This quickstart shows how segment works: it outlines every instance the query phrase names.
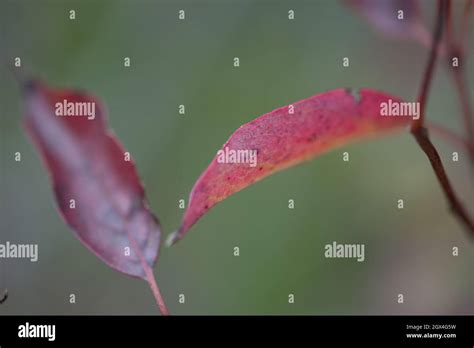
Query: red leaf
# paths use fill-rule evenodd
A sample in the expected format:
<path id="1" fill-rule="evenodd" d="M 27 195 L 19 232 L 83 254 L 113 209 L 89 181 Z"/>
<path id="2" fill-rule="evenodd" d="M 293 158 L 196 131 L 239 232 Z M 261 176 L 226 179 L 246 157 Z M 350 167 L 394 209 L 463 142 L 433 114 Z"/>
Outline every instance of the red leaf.
<path id="1" fill-rule="evenodd" d="M 411 117 L 389 117 L 380 115 L 381 103 L 390 101 L 399 102 L 399 99 L 373 90 L 361 89 L 357 100 L 348 90 L 338 89 L 305 99 L 292 105 L 277 109 L 242 126 L 233 134 L 194 185 L 190 195 L 189 202 L 181 227 L 168 240 L 168 244 L 172 244 L 183 237 L 187 232 L 211 207 L 233 194 L 275 172 L 294 165 L 354 140 L 367 137 L 399 128 L 410 123 Z M 238 150 L 247 151 L 247 159 L 251 158 L 251 151 L 256 151 L 258 163 L 253 167 L 247 163 L 222 163 L 224 158 L 232 162 L 231 153 L 236 154 Z M 241 152 L 241 159 L 246 156 Z M 290 114 L 292 106 L 294 114 Z M 226 152 L 229 156 L 225 157 Z"/>
<path id="2" fill-rule="evenodd" d="M 422 23 L 420 13 L 419 4 L 417 0 L 345 0 L 347 4 L 368 20 L 369 23 L 378 31 L 387 36 L 397 38 L 416 38 L 425 43 L 430 41 L 430 35 Z M 403 19 L 399 19 L 399 11 L 403 11 Z"/>
<path id="3" fill-rule="evenodd" d="M 107 264 L 118 271 L 150 281 L 151 269 L 156 259 L 160 241 L 160 227 L 157 220 L 148 209 L 143 188 L 132 161 L 125 161 L 125 151 L 107 127 L 106 114 L 103 107 L 95 97 L 79 91 L 52 89 L 40 82 L 34 81 L 27 84 L 24 94 L 26 114 L 24 121 L 26 128 L 49 171 L 60 213 L 66 222 L 71 226 L 82 243 Z M 76 107 L 69 116 L 58 116 L 56 112 L 65 101 Z M 78 115 L 87 114 L 85 109 L 79 110 L 79 105 L 90 108 L 89 117 Z M 92 119 L 92 107 L 96 116 Z"/>

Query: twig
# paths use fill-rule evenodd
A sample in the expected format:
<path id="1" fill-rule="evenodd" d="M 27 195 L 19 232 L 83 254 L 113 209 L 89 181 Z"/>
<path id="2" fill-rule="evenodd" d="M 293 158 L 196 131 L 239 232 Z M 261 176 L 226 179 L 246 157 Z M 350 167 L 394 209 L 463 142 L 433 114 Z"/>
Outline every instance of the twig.
<path id="1" fill-rule="evenodd" d="M 423 79 L 419 94 L 418 101 L 420 104 L 420 117 L 413 121 L 411 130 L 414 132 L 419 131 L 422 127 L 424 123 L 425 112 L 425 108 L 428 95 L 431 84 L 432 78 L 438 55 L 438 46 L 441 40 L 443 25 L 443 10 L 446 6 L 446 0 L 438 0 L 438 8 L 436 24 L 434 33 L 433 38 L 433 42 L 430 51 L 429 59 L 424 72 Z"/>
<path id="2" fill-rule="evenodd" d="M 437 178 L 451 207 L 453 214 L 455 214 L 467 228 L 471 235 L 471 237 L 474 237 L 474 223 L 470 218 L 464 207 L 460 202 L 457 197 L 448 178 L 439 155 L 436 149 L 429 139 L 426 129 L 422 127 L 420 130 L 413 133 L 416 140 L 429 159 Z"/>
<path id="3" fill-rule="evenodd" d="M 460 42 L 462 49 L 463 53 L 466 51 L 467 39 L 469 23 L 471 12 L 474 8 L 474 1 L 470 0 L 466 0 L 465 5 L 463 12 L 463 16 L 461 21 L 461 25 Z"/>
<path id="4" fill-rule="evenodd" d="M 466 151 L 469 153 L 474 153 L 474 143 L 467 140 L 463 138 L 454 132 L 434 122 L 430 121 L 427 125 L 428 130 L 434 133 L 456 147 Z"/>
<path id="5" fill-rule="evenodd" d="M 474 142 L 474 127 L 472 117 L 472 108 L 469 98 L 467 82 L 464 76 L 466 70 L 464 61 L 465 59 L 465 48 L 468 30 L 468 23 L 472 1 L 468 0 L 464 9 L 461 28 L 460 40 L 456 42 L 454 35 L 451 7 L 451 0 L 448 0 L 445 15 L 447 40 L 446 40 L 448 51 L 447 64 L 452 75 L 461 106 L 464 125 L 466 129 L 467 138 L 469 142 Z M 454 57 L 458 57 L 459 65 L 457 66 L 453 66 L 451 61 Z M 470 152 L 471 165 L 474 164 L 474 153 Z"/>
<path id="6" fill-rule="evenodd" d="M 463 73 L 465 69 L 461 66 L 459 67 L 451 67 L 452 74 L 460 101 L 463 117 L 465 128 L 466 128 L 467 138 L 469 142 L 474 142 L 474 127 L 472 119 L 472 111 L 471 104 L 469 99 L 467 83 Z M 470 158 L 472 163 L 474 163 L 474 153 L 471 152 Z"/>
<path id="7" fill-rule="evenodd" d="M 460 202 L 453 189 L 445 170 L 440 157 L 436 149 L 430 140 L 424 124 L 425 111 L 427 99 L 438 55 L 438 46 L 441 39 L 443 28 L 443 14 L 447 6 L 447 0 L 437 0 L 437 15 L 433 38 L 433 44 L 430 51 L 430 55 L 428 61 L 424 74 L 418 99 L 420 106 L 420 116 L 417 120 L 413 120 L 411 131 L 417 142 L 428 158 L 440 184 L 453 212 L 467 228 L 473 238 L 474 236 L 474 222 L 471 220 L 464 207 Z"/>

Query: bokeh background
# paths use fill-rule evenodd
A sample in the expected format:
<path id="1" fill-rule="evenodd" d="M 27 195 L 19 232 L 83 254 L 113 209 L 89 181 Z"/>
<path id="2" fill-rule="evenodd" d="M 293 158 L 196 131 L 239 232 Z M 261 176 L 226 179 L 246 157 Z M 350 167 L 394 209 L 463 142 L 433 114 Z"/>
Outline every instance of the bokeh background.
<path id="1" fill-rule="evenodd" d="M 83 88 L 101 97 L 108 107 L 110 125 L 134 159 L 145 186 L 150 205 L 162 223 L 165 237 L 179 226 L 183 211 L 178 206 L 179 199 L 187 199 L 192 185 L 230 134 L 242 124 L 273 109 L 331 89 L 343 87 L 371 87 L 412 100 L 416 97 L 428 51 L 415 42 L 389 40 L 375 33 L 369 25 L 339 1 L 295 0 L 106 1 L 0 0 L 1 51 L 4 61 L 0 71 L 1 201 L 0 242 L 39 243 L 39 261 L 0 259 L 0 291 L 7 286 L 11 297 L 0 307 L 0 314 L 158 314 L 148 284 L 110 269 L 81 245 L 57 214 L 47 173 L 21 127 L 22 115 L 18 87 L 4 65 L 21 56 L 23 68 L 56 86 Z M 297 167 L 276 174 L 224 201 L 209 212 L 178 245 L 162 249 L 154 272 L 172 314 L 474 314 L 473 243 L 449 210 L 427 159 L 407 131 L 378 140 L 346 146 Z M 429 118 L 463 134 L 459 105 L 448 70 L 439 65 L 427 111 Z M 464 151 L 460 150 L 460 162 L 451 162 L 453 147 L 432 135 L 454 184 L 472 214 L 474 198 L 473 177 Z M 353 259 L 324 259 L 325 243 L 365 243 L 366 260 L 360 264 Z M 435 5 L 431 0 L 422 3 L 424 16 L 431 29 Z M 468 68 L 471 99 L 474 99 L 474 67 L 470 58 Z M 186 10 L 186 21 L 178 21 L 178 10 Z M 342 57 L 350 57 L 350 68 L 342 68 Z M 131 68 L 123 68 L 123 57 L 131 57 Z M 405 199 L 405 209 L 397 210 L 397 199 Z M 342 152 L 350 152 L 350 162 L 342 162 Z M 233 68 L 233 57 L 240 57 L 240 68 Z M 186 115 L 177 113 L 180 103 L 186 106 Z M 13 161 L 17 150 L 22 153 L 22 162 Z M 295 210 L 288 209 L 288 199 L 295 199 Z M 295 294 L 295 304 L 288 304 L 288 293 Z M 288 10 L 295 10 L 295 20 L 288 20 Z M 76 11 L 75 21 L 68 18 L 70 8 Z M 69 304 L 70 293 L 76 294 L 76 304 Z M 405 303 L 397 304 L 397 294 L 405 296 Z M 233 256 L 233 247 L 240 247 L 240 257 Z M 459 257 L 452 256 L 452 247 L 459 247 Z M 187 302 L 179 304 L 178 294 L 184 294 Z"/>

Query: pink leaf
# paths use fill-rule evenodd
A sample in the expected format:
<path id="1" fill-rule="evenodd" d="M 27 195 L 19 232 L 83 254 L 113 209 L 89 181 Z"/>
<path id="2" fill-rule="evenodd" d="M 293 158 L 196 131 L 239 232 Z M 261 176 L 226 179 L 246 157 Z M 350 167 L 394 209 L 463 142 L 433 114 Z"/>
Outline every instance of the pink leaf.
<path id="1" fill-rule="evenodd" d="M 352 141 L 377 135 L 399 128 L 411 122 L 411 117 L 393 117 L 381 116 L 381 105 L 391 100 L 396 103 L 401 100 L 379 92 L 363 88 L 356 98 L 349 90 L 337 89 L 305 99 L 288 106 L 282 107 L 264 115 L 242 126 L 235 131 L 195 184 L 190 194 L 189 203 L 180 228 L 168 238 L 168 245 L 182 238 L 195 223 L 216 204 L 233 194 L 275 172 L 297 164 Z M 236 160 L 240 149 L 241 157 L 249 161 L 232 162 L 231 153 Z M 252 153 L 256 153 L 255 167 L 251 161 Z"/>
<path id="2" fill-rule="evenodd" d="M 95 97 L 79 91 L 53 89 L 38 81 L 31 81 L 24 86 L 25 119 L 24 123 L 49 172 L 59 210 L 66 223 L 71 226 L 79 240 L 109 266 L 128 275 L 142 278 L 148 281 L 163 314 L 167 314 L 167 310 L 155 281 L 152 269 L 157 257 L 161 234 L 159 222 L 149 210 L 142 185 L 130 157 L 107 127 L 106 113 L 103 106 Z"/>

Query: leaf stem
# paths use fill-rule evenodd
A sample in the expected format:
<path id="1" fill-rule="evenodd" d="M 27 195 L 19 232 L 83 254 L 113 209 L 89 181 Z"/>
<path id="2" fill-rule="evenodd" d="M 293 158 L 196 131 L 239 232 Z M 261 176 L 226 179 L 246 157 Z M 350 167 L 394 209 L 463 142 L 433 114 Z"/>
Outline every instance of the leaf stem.
<path id="1" fill-rule="evenodd" d="M 165 303 L 163 297 L 157 284 L 151 266 L 147 263 L 134 238 L 133 238 L 128 234 L 130 242 L 132 243 L 132 247 L 137 254 L 139 258 L 141 266 L 145 273 L 146 279 L 151 289 L 160 311 L 162 315 L 169 315 L 169 312 Z M 126 228 L 128 232 L 128 225 Z"/>
<path id="2" fill-rule="evenodd" d="M 144 270 L 145 270 L 146 276 L 154 297 L 156 301 L 160 311 L 164 316 L 168 316 L 169 312 L 167 307 L 164 301 L 159 288 L 156 282 L 152 269 L 147 265 Z"/>
<path id="3" fill-rule="evenodd" d="M 420 106 L 420 117 L 412 123 L 411 131 L 417 142 L 428 158 L 446 198 L 448 201 L 453 212 L 467 228 L 473 238 L 474 236 L 474 223 L 470 218 L 466 210 L 459 200 L 454 191 L 443 165 L 440 157 L 435 147 L 429 139 L 427 130 L 424 126 L 425 109 L 428 95 L 438 54 L 438 46 L 441 40 L 443 29 L 443 14 L 446 9 L 448 4 L 446 0 L 438 0 L 437 5 L 437 16 L 433 38 L 433 43 L 430 52 L 428 63 L 425 70 L 418 99 Z"/>
<path id="4" fill-rule="evenodd" d="M 132 247 L 132 248 L 137 255 L 140 261 L 140 265 L 145 273 L 145 279 L 148 283 L 151 289 L 160 311 L 162 315 L 169 315 L 169 312 L 166 306 L 159 288 L 156 282 L 153 272 L 152 267 L 148 263 L 145 258 L 136 241 L 133 237 L 130 232 L 130 227 L 127 221 L 127 217 L 121 211 L 118 206 L 112 203 L 115 207 L 115 208 L 119 213 L 123 220 L 125 225 L 125 230 Z M 106 186 L 104 190 L 107 190 Z"/>

